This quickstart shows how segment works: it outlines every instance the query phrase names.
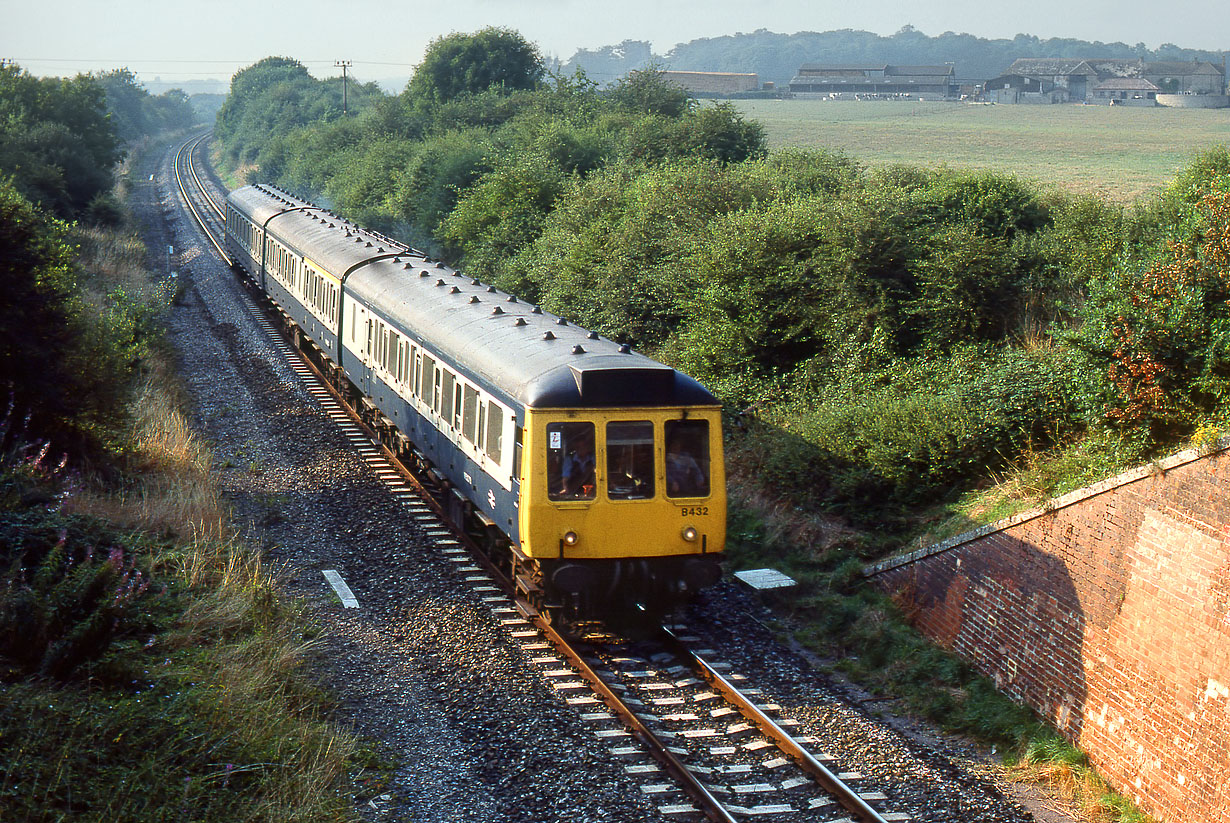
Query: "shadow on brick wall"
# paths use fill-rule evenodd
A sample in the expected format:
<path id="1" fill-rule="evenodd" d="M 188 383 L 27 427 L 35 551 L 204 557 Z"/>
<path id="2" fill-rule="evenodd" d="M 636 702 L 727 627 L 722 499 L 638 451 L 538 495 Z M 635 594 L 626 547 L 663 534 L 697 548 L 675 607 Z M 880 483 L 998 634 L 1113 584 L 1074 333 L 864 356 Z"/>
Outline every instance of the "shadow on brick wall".
<path id="1" fill-rule="evenodd" d="M 1070 739 L 1079 738 L 1088 693 L 1082 661 L 1085 615 L 1069 570 L 1061 559 L 1026 541 L 1001 532 L 921 558 L 878 575 L 876 582 L 893 594 L 919 629 L 941 645 L 972 661 L 1006 694 L 1029 705 L 1050 720 Z"/>

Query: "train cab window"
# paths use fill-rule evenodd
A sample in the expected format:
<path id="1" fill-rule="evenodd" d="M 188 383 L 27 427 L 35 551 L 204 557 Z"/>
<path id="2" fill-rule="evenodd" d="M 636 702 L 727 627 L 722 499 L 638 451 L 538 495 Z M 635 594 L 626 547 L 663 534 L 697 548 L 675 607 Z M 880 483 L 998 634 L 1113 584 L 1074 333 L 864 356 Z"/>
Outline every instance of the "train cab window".
<path id="1" fill-rule="evenodd" d="M 710 492 L 709 425 L 707 420 L 679 420 L 665 422 L 666 451 L 665 466 L 668 497 L 676 498 L 689 497 L 707 497 Z"/>
<path id="2" fill-rule="evenodd" d="M 547 426 L 547 451 L 548 497 L 553 500 L 592 500 L 596 495 L 595 468 L 595 426 L 589 422 L 573 422 L 569 423 L 552 423 Z"/>
<path id="3" fill-rule="evenodd" d="M 606 429 L 607 491 L 609 499 L 645 499 L 654 497 L 654 429 L 652 421 L 620 421 L 608 423 Z"/>

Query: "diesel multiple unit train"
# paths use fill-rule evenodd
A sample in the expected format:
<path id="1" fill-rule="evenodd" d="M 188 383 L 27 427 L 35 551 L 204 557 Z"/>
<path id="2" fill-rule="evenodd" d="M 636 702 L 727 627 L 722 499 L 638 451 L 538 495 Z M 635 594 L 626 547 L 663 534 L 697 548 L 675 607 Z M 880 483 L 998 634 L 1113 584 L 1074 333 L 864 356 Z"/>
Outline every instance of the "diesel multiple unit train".
<path id="1" fill-rule="evenodd" d="M 422 253 L 267 185 L 250 185 L 229 194 L 226 210 L 226 248 L 233 262 L 278 307 L 298 343 L 389 448 L 423 477 L 455 526 L 466 531 L 511 574 L 527 603 L 568 619 L 587 619 L 635 604 L 661 612 L 718 580 L 725 533 L 726 507 L 719 403 L 698 382 L 675 370 L 430 259 Z"/>

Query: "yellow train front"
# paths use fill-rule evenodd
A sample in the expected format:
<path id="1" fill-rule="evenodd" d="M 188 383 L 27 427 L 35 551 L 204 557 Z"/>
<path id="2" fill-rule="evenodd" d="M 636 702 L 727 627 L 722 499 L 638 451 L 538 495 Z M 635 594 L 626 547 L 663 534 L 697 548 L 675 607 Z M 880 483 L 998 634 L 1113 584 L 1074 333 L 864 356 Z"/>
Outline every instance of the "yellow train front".
<path id="1" fill-rule="evenodd" d="M 519 543 L 514 552 L 519 586 L 533 599 L 577 617 L 607 614 L 639 604 L 653 611 L 666 610 L 718 580 L 725 537 L 726 508 L 720 413 L 717 403 L 699 384 L 663 365 L 646 360 L 625 369 L 607 360 L 571 367 L 551 396 L 530 398 L 526 406 L 522 466 Z"/>

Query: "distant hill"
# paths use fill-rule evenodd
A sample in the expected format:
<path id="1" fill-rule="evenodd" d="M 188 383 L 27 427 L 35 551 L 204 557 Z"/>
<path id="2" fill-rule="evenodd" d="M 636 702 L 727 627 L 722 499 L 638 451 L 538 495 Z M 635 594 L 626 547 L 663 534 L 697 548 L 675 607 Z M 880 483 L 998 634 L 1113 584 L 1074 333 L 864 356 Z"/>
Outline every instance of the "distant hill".
<path id="1" fill-rule="evenodd" d="M 653 55 L 648 41 L 629 41 L 593 50 L 580 50 L 561 68 L 569 74 L 579 67 L 602 86 L 651 63 L 667 69 L 695 71 L 755 72 L 762 82 L 788 83 L 803 63 L 930 65 L 954 64 L 958 80 L 983 80 L 1001 75 L 1018 58 L 1049 57 L 1112 58 L 1138 57 L 1152 61 L 1208 61 L 1221 66 L 1223 52 L 1186 49 L 1168 43 L 1151 50 L 1143 44 L 1106 43 L 1064 38 L 1041 39 L 1024 33 L 1011 39 L 988 39 L 950 32 L 931 37 L 908 25 L 889 37 L 856 30 L 781 34 L 762 29 L 751 33 L 700 39 L 678 45 L 664 55 Z"/>

